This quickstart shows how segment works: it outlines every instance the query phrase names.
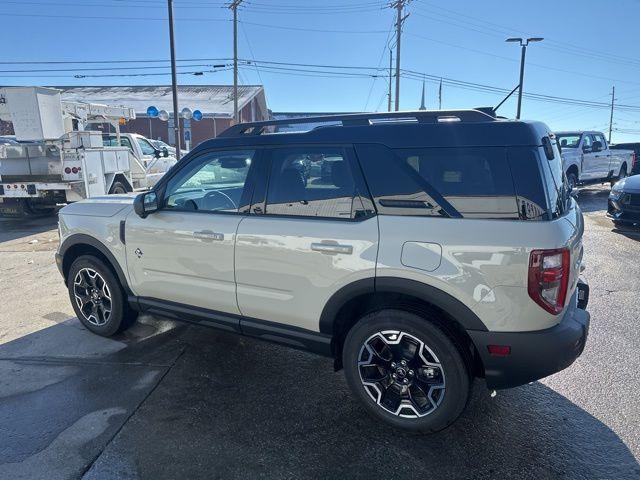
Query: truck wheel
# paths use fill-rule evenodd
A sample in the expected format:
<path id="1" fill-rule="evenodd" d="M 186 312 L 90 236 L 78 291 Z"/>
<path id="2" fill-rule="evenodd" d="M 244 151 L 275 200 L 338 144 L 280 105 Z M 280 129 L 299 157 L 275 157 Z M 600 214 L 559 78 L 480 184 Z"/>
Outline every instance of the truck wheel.
<path id="1" fill-rule="evenodd" d="M 71 266 L 68 276 L 67 283 L 70 299 L 77 317 L 85 327 L 94 333 L 107 337 L 128 328 L 137 316 L 137 312 L 132 311 L 127 302 L 121 285 L 110 268 L 98 258 L 90 255 L 77 257 Z"/>
<path id="2" fill-rule="evenodd" d="M 612 179 L 610 183 L 612 187 L 618 181 L 623 179 L 627 177 L 627 169 L 626 164 L 623 164 L 620 170 L 619 176 L 617 178 L 613 179 Z"/>
<path id="3" fill-rule="evenodd" d="M 567 180 L 570 191 L 577 187 L 578 183 L 578 179 L 574 172 L 570 172 L 572 173 L 567 173 Z"/>
<path id="4" fill-rule="evenodd" d="M 456 420 L 467 404 L 470 393 L 471 377 L 460 352 L 446 334 L 426 318 L 403 310 L 386 309 L 365 315 L 349 332 L 344 342 L 343 359 L 346 379 L 351 389 L 371 415 L 395 427 L 414 432 L 431 433 L 444 429 Z"/>
<path id="5" fill-rule="evenodd" d="M 115 181 L 117 182 L 114 182 L 109 192 L 109 194 L 124 194 L 128 191 L 125 185 L 121 182 Z"/>

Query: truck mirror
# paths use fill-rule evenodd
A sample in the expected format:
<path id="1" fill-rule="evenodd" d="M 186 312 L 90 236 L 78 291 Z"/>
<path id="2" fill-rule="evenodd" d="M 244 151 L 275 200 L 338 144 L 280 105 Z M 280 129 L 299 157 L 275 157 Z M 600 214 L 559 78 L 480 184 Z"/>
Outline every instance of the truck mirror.
<path id="1" fill-rule="evenodd" d="M 167 147 L 162 147 L 162 151 L 163 157 L 167 158 L 169 155 L 169 153 Z"/>
<path id="2" fill-rule="evenodd" d="M 162 152 L 160 150 L 156 149 L 154 152 L 154 157 L 156 158 L 160 158 L 162 156 Z"/>
<path id="3" fill-rule="evenodd" d="M 596 141 L 593 142 L 592 147 L 592 151 L 594 152 L 598 152 L 602 150 L 603 146 L 601 142 L 596 140 Z"/>
<path id="4" fill-rule="evenodd" d="M 157 195 L 154 191 L 150 191 L 138 195 L 134 200 L 134 211 L 139 217 L 144 218 L 151 213 L 155 212 L 158 208 L 158 204 Z"/>

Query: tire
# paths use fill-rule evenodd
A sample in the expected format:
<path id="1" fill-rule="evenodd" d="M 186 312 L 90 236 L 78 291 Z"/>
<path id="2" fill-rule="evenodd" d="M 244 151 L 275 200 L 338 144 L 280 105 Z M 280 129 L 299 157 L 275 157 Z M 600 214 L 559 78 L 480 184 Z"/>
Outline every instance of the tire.
<path id="1" fill-rule="evenodd" d="M 616 178 L 611 180 L 610 185 L 611 183 L 611 188 L 618 181 L 623 179 L 627 177 L 627 168 L 626 164 L 623 164 L 620 169 L 619 176 Z"/>
<path id="2" fill-rule="evenodd" d="M 416 433 L 434 433 L 451 425 L 463 411 L 469 399 L 470 394 L 471 376 L 460 352 L 450 338 L 430 320 L 428 315 L 422 316 L 402 310 L 386 309 L 364 315 L 349 332 L 346 337 L 343 350 L 343 364 L 347 382 L 353 392 L 372 416 L 397 428 Z"/>
<path id="3" fill-rule="evenodd" d="M 127 187 L 121 182 L 117 181 L 113 183 L 109 192 L 109 194 L 124 194 L 128 192 L 128 191 Z"/>
<path id="4" fill-rule="evenodd" d="M 101 336 L 109 337 L 128 328 L 137 317 L 137 313 L 130 308 L 126 300 L 121 284 L 110 268 L 99 258 L 89 255 L 79 257 L 72 263 L 67 280 L 67 285 L 71 303 L 78 318 L 87 329 Z"/>
<path id="5" fill-rule="evenodd" d="M 569 186 L 570 191 L 577 187 L 578 183 L 578 179 L 575 173 L 571 172 L 566 174 L 568 186 Z"/>

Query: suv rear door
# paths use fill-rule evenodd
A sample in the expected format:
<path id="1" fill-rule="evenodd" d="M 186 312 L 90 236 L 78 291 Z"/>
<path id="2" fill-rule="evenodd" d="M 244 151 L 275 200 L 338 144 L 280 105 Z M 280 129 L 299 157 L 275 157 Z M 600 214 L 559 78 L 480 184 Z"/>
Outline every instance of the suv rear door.
<path id="1" fill-rule="evenodd" d="M 235 264 L 238 305 L 243 316 L 242 329 L 245 333 L 255 333 L 265 326 L 258 320 L 272 320 L 285 325 L 318 331 L 321 312 L 330 297 L 340 288 L 354 281 L 366 278 L 374 281 L 378 242 L 378 223 L 357 163 L 350 148 L 322 146 L 296 146 L 264 149 L 263 156 L 269 163 L 269 182 L 265 191 L 254 193 L 250 214 L 240 223 L 237 234 Z"/>

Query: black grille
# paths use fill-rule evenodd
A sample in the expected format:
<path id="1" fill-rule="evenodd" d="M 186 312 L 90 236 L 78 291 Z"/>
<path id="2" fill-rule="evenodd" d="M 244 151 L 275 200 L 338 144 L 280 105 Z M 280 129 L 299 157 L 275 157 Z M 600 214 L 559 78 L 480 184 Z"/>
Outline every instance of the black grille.
<path id="1" fill-rule="evenodd" d="M 628 205 L 633 206 L 640 207 L 640 194 L 627 194 L 624 203 Z"/>

